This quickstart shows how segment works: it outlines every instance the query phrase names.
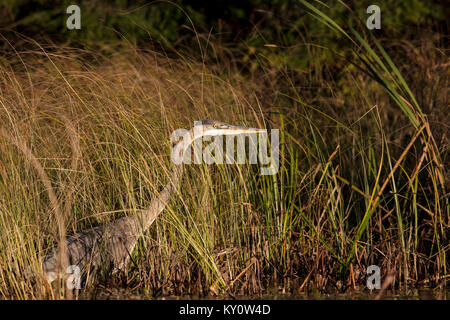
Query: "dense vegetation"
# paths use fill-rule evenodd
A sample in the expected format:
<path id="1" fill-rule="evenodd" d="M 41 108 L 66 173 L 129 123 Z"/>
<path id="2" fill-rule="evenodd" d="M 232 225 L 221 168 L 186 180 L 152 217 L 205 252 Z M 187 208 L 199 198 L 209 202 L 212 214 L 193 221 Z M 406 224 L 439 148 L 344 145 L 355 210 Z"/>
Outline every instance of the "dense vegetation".
<path id="1" fill-rule="evenodd" d="M 60 293 L 47 285 L 42 277 L 30 277 L 26 269 L 40 275 L 39 261 L 58 240 L 61 226 L 53 223 L 62 217 L 65 231 L 70 234 L 143 209 L 167 181 L 171 169 L 169 136 L 174 129 L 191 127 L 194 120 L 210 118 L 230 123 L 281 129 L 281 168 L 276 176 L 260 176 L 258 167 L 250 165 L 187 165 L 182 188 L 139 245 L 125 273 L 104 276 L 82 294 L 92 298 L 118 288 L 141 295 L 235 294 L 363 291 L 365 287 L 365 269 L 373 263 L 381 267 L 383 279 L 395 290 L 427 286 L 444 289 L 449 277 L 448 127 L 449 119 L 448 27 L 442 5 L 416 1 L 384 1 L 382 5 L 382 29 L 370 31 L 365 28 L 367 1 L 349 2 L 347 7 L 337 0 L 327 4 L 285 1 L 220 1 L 206 7 L 199 2 L 87 1 L 82 3 L 82 30 L 69 30 L 65 26 L 67 1 L 12 1 L 0 6 L 1 23 L 0 86 L 0 279 L 1 298 L 58 298 Z"/>

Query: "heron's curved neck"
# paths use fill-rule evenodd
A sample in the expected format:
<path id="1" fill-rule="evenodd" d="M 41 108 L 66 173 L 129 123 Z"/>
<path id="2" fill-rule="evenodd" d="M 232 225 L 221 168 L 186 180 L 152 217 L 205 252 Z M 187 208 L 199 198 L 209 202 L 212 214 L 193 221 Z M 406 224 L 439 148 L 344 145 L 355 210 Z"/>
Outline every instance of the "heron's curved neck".
<path id="1" fill-rule="evenodd" d="M 181 182 L 183 173 L 183 164 L 179 165 L 173 165 L 173 171 L 171 176 L 169 177 L 169 181 L 162 191 L 160 191 L 158 195 L 154 197 L 150 204 L 148 208 L 142 211 L 137 214 L 138 221 L 143 233 L 150 227 L 157 217 L 163 210 L 167 205 L 171 197 L 176 191 Z"/>
<path id="2" fill-rule="evenodd" d="M 173 163 L 173 170 L 172 174 L 169 178 L 169 181 L 162 191 L 155 196 L 147 209 L 139 212 L 135 217 L 137 218 L 137 224 L 141 229 L 142 232 L 145 232 L 152 224 L 160 213 L 161 213 L 168 203 L 171 197 L 176 191 L 181 182 L 183 174 L 183 163 L 179 164 Z M 184 154 L 191 145 L 194 140 L 194 133 L 192 128 L 188 133 L 189 135 L 185 137 L 184 144 L 180 144 L 179 155 L 184 160 Z"/>

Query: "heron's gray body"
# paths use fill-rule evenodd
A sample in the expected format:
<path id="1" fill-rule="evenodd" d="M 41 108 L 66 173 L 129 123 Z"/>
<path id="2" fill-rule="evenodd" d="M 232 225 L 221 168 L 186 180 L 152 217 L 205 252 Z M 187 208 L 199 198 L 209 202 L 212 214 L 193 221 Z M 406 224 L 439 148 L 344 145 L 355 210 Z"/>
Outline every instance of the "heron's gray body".
<path id="1" fill-rule="evenodd" d="M 167 185 L 151 203 L 148 209 L 142 211 L 132 215 L 118 219 L 111 223 L 82 231 L 69 236 L 66 240 L 68 265 L 77 266 L 83 274 L 101 267 L 110 268 L 114 271 L 123 269 L 128 263 L 135 246 L 140 237 L 151 225 L 159 214 L 165 207 L 181 181 L 183 168 L 180 164 L 179 166 L 175 166 L 171 179 Z M 59 248 L 54 248 L 44 259 L 43 264 L 43 268 L 50 283 L 58 277 L 58 274 L 63 277 L 65 268 L 58 268 Z"/>
<path id="2" fill-rule="evenodd" d="M 112 267 L 114 269 L 121 269 L 126 265 L 138 239 L 138 232 L 135 227 L 130 221 L 129 217 L 125 217 L 105 226 L 99 226 L 76 233 L 68 237 L 66 241 L 67 251 L 68 265 L 78 266 L 84 272 L 100 266 Z M 58 248 L 54 248 L 50 254 L 46 256 L 43 263 L 44 271 L 48 274 L 57 270 Z"/>

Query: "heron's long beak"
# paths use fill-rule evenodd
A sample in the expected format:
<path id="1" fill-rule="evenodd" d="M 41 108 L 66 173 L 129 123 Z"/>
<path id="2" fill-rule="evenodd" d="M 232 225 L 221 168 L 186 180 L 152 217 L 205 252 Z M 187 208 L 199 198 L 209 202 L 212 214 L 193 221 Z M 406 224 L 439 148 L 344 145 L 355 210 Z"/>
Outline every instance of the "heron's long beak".
<path id="1" fill-rule="evenodd" d="M 263 133 L 267 131 L 265 129 L 251 128 L 243 126 L 238 126 L 230 125 L 229 127 L 224 130 L 225 132 L 226 130 L 226 134 L 244 134 L 259 133 Z"/>
<path id="2" fill-rule="evenodd" d="M 263 129 L 244 127 L 246 126 L 239 126 L 227 124 L 223 123 L 224 124 L 217 124 L 212 128 L 208 128 L 204 130 L 202 125 L 198 126 L 194 126 L 194 131 L 193 129 L 194 135 L 193 140 L 194 140 L 203 136 L 218 136 L 225 135 L 254 134 L 263 133 L 267 131 Z"/>

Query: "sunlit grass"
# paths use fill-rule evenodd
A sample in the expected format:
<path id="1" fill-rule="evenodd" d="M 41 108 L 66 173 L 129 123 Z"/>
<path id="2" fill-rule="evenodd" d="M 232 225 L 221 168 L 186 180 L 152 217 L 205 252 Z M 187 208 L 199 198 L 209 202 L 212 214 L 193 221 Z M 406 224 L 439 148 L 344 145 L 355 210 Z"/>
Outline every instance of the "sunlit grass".
<path id="1" fill-rule="evenodd" d="M 322 83 L 324 87 L 337 85 L 334 93 L 323 102 L 306 90 L 297 89 L 294 76 L 263 62 L 262 78 L 250 81 L 232 67 L 224 74 L 217 68 L 185 59 L 170 59 L 153 52 L 141 52 L 129 47 L 109 57 L 69 48 L 33 46 L 33 50 L 3 55 L 0 73 L 0 231 L 0 297 L 5 298 L 60 298 L 62 293 L 47 285 L 42 277 L 30 277 L 27 269 L 37 276 L 42 272 L 39 261 L 62 236 L 113 220 L 145 208 L 154 196 L 168 181 L 172 166 L 170 136 L 174 129 L 191 127 L 196 119 L 215 119 L 234 124 L 280 129 L 280 170 L 275 176 L 261 176 L 256 165 L 187 165 L 180 189 L 152 227 L 142 238 L 125 273 L 106 276 L 94 282 L 83 292 L 88 297 L 96 297 L 96 289 L 122 287 L 150 296 L 194 294 L 256 294 L 278 287 L 283 292 L 305 292 L 312 288 L 323 290 L 363 290 L 365 286 L 364 272 L 370 264 L 380 265 L 384 276 L 391 271 L 396 275 L 395 287 L 418 284 L 443 284 L 447 276 L 449 208 L 445 185 L 441 152 L 431 132 L 430 125 L 400 72 L 378 42 L 374 42 L 378 54 L 356 30 L 348 39 L 361 49 L 356 54 L 372 71 L 366 74 L 350 69 L 344 84 Z M 277 73 L 280 84 L 265 81 Z M 329 19 L 311 6 L 310 11 L 323 19 Z M 20 145 L 26 146 L 31 154 L 21 151 Z M 380 86 L 373 86 L 375 75 Z M 45 176 L 36 169 L 40 164 Z"/>

